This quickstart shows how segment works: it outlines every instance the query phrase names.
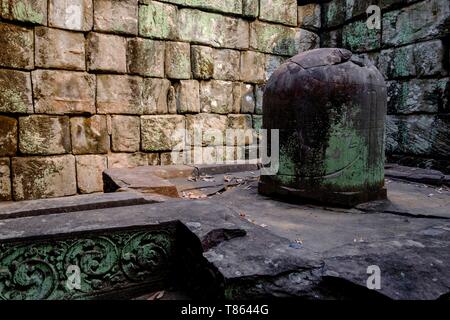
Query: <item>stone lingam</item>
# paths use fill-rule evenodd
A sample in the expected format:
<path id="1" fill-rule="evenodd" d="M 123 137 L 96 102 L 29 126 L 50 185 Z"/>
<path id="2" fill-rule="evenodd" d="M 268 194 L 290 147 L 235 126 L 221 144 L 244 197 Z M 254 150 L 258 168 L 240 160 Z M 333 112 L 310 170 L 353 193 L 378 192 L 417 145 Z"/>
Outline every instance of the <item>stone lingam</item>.
<path id="1" fill-rule="evenodd" d="M 353 55 L 349 50 L 333 48 L 324 48 L 301 53 L 288 60 L 276 70 L 266 85 L 264 96 L 263 114 L 263 129 L 279 129 L 279 171 L 274 175 L 265 175 L 260 178 L 259 193 L 271 196 L 279 196 L 293 200 L 303 200 L 340 206 L 350 207 L 363 202 L 386 199 L 386 191 L 384 184 L 384 133 L 387 101 L 386 86 L 383 76 L 366 58 Z"/>

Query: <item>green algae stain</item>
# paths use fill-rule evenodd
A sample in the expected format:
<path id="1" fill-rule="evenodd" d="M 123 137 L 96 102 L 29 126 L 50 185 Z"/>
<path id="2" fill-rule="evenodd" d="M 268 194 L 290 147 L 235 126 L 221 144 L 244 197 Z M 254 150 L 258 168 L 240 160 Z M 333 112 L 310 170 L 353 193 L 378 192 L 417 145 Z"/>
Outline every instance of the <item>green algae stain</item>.
<path id="1" fill-rule="evenodd" d="M 34 23 L 43 23 L 45 17 L 44 13 L 37 11 L 34 7 L 32 2 L 28 1 L 21 1 L 17 2 L 7 1 L 3 1 L 3 7 L 2 5 L 3 14 L 10 17 L 18 20 L 23 21 Z"/>

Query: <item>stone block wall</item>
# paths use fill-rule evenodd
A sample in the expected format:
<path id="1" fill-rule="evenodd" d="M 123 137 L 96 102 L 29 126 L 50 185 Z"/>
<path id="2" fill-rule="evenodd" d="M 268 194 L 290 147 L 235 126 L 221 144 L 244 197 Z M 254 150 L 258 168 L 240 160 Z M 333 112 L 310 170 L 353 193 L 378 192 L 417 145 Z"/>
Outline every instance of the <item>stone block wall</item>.
<path id="1" fill-rule="evenodd" d="M 0 0 L 0 200 L 24 200 L 102 191 L 101 173 L 105 168 L 183 162 L 187 159 L 172 159 L 170 151 L 180 138 L 173 133 L 180 128 L 211 128 L 223 131 L 229 128 L 256 128 L 261 125 L 262 91 L 265 82 L 274 70 L 288 57 L 319 46 L 320 11 L 318 6 L 299 7 L 296 0 Z M 240 158 L 239 148 L 225 148 L 213 140 L 205 143 L 202 154 Z"/>
<path id="2" fill-rule="evenodd" d="M 323 27 L 321 34 L 321 47 L 343 47 L 359 53 L 365 53 L 377 66 L 387 79 L 388 90 L 387 151 L 388 160 L 408 165 L 435 168 L 450 174 L 450 83 L 449 79 L 450 63 L 449 55 L 450 33 L 450 5 L 448 0 L 335 0 L 322 4 Z M 382 9 L 381 29 L 368 29 L 366 23 L 368 16 L 365 10 L 371 5 L 377 5 Z"/>

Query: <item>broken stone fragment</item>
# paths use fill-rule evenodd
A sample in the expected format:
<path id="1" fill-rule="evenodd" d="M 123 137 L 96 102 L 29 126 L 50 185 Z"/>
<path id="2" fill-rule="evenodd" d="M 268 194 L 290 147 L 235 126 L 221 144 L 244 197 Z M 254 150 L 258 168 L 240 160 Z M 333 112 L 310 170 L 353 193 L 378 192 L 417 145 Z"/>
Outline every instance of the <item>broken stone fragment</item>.
<path id="1" fill-rule="evenodd" d="M 86 70 L 85 57 L 85 38 L 82 33 L 78 33 L 45 27 L 35 27 L 35 64 L 37 67 L 48 68 L 55 68 L 79 70 Z"/>
<path id="2" fill-rule="evenodd" d="M 142 149 L 145 151 L 170 151 L 177 146 L 180 150 L 184 148 L 185 124 L 185 117 L 180 115 L 156 115 L 152 116 L 141 116 L 141 137 Z"/>
<path id="3" fill-rule="evenodd" d="M 85 117 L 74 117 L 70 119 L 70 126 L 72 142 L 72 150 L 73 154 L 103 154 L 109 152 L 110 142 L 107 127 L 106 115 L 95 115 L 87 118 Z"/>
<path id="4" fill-rule="evenodd" d="M 126 73 L 127 71 L 126 55 L 127 47 L 127 42 L 126 38 L 120 36 L 96 33 L 92 32 L 87 36 L 87 60 L 88 70 L 93 71 L 110 71 L 116 73 Z"/>
<path id="5" fill-rule="evenodd" d="M 34 69 L 34 41 L 33 30 L 31 29 L 14 25 L 0 22 L 0 49 L 0 66 L 25 69 Z"/>
<path id="6" fill-rule="evenodd" d="M 53 0 L 49 0 L 48 14 L 49 26 L 59 28 L 78 31 L 91 31 L 93 24 L 93 0 Z"/>
<path id="7" fill-rule="evenodd" d="M 59 70 L 36 70 L 32 72 L 34 92 L 35 111 L 38 113 L 57 114 L 73 114 L 88 113 L 93 114 L 96 112 L 95 103 L 95 75 L 82 72 L 75 72 Z"/>
<path id="8" fill-rule="evenodd" d="M 19 149 L 23 154 L 34 155 L 47 155 L 69 153 L 71 152 L 70 129 L 69 122 L 69 118 L 64 116 L 63 117 L 40 115 L 33 115 L 25 117 L 19 117 Z"/>
<path id="9" fill-rule="evenodd" d="M 139 151 L 140 147 L 140 121 L 139 117 L 118 115 L 111 116 L 112 130 L 112 134 L 111 138 L 112 144 L 112 151 L 117 152 L 135 152 Z"/>
<path id="10" fill-rule="evenodd" d="M 107 168 L 107 160 L 106 156 L 96 155 L 80 155 L 76 157 L 77 183 L 79 192 L 84 194 L 88 193 L 101 192 L 103 191 L 103 179 L 102 174 Z"/>
<path id="11" fill-rule="evenodd" d="M 17 151 L 18 132 L 18 128 L 17 119 L 1 115 L 0 116 L 0 157 L 10 156 L 14 156 Z"/>
<path id="12" fill-rule="evenodd" d="M 96 0 L 94 3 L 94 30 L 99 31 L 104 31 L 123 34 L 137 35 L 138 31 L 138 2 L 135 0 L 123 0 L 119 1 L 113 0 Z"/>
<path id="13" fill-rule="evenodd" d="M 60 197 L 73 195 L 77 193 L 75 166 L 75 157 L 72 155 L 66 155 L 62 156 L 40 157 L 29 157 L 25 158 L 19 157 L 12 158 L 12 170 L 13 198 L 17 201 L 43 198 Z"/>

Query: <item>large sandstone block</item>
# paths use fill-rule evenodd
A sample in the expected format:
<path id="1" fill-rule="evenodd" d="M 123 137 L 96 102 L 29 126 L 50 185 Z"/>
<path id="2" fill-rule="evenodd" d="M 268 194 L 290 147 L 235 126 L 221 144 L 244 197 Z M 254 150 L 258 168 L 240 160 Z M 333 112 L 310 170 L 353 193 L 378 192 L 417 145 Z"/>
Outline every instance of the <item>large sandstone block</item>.
<path id="1" fill-rule="evenodd" d="M 255 105 L 256 103 L 254 91 L 254 86 L 250 84 L 240 83 L 239 86 L 239 97 L 237 97 L 239 102 L 240 102 L 240 110 L 236 110 L 241 113 L 254 113 L 255 109 Z"/>
<path id="2" fill-rule="evenodd" d="M 31 77 L 29 72 L 24 72 L 4 69 L 0 69 L 0 112 L 15 113 L 32 113 L 33 111 L 31 81 Z"/>
<path id="3" fill-rule="evenodd" d="M 91 31 L 93 24 L 93 0 L 49 0 L 48 15 L 48 22 L 50 27 L 54 27 L 71 30 L 80 31 Z"/>
<path id="4" fill-rule="evenodd" d="M 107 160 L 106 156 L 96 155 L 80 155 L 76 157 L 77 183 L 78 189 L 80 193 L 85 194 L 103 191 L 103 173 L 107 168 Z"/>
<path id="5" fill-rule="evenodd" d="M 171 151 L 173 148 L 184 149 L 184 143 L 185 117 L 180 115 L 161 115 L 156 116 L 141 116 L 141 135 L 142 149 L 145 151 Z"/>
<path id="6" fill-rule="evenodd" d="M 228 114 L 228 128 L 233 130 L 227 130 L 226 142 L 228 146 L 235 145 L 249 145 L 253 143 L 253 135 L 252 116 L 247 114 Z"/>
<path id="7" fill-rule="evenodd" d="M 181 114 L 188 113 L 196 113 L 200 112 L 200 86 L 198 80 L 181 80 L 179 84 L 175 84 L 175 95 L 170 99 L 175 99 L 175 101 L 170 103 L 176 103 L 177 113 Z"/>
<path id="8" fill-rule="evenodd" d="M 165 59 L 165 73 L 168 78 L 177 79 L 187 79 L 191 78 L 190 46 L 189 43 L 179 42 L 166 42 Z"/>
<path id="9" fill-rule="evenodd" d="M 317 34 L 303 29 L 296 28 L 280 25 L 276 25 L 258 21 L 250 23 L 250 48 L 267 53 L 272 53 L 276 54 L 293 56 L 300 52 L 310 50 L 318 47 L 320 43 L 320 40 Z"/>
<path id="10" fill-rule="evenodd" d="M 85 57 L 85 38 L 82 33 L 78 33 L 45 27 L 35 27 L 35 64 L 37 67 L 48 68 L 57 68 L 79 70 L 86 70 Z"/>
<path id="11" fill-rule="evenodd" d="M 95 115 L 89 118 L 83 117 L 74 117 L 70 119 L 70 126 L 72 142 L 72 152 L 75 154 L 103 154 L 109 152 L 110 140 L 108 132 L 106 116 L 100 115 Z"/>
<path id="12" fill-rule="evenodd" d="M 381 44 L 381 30 L 375 28 L 370 30 L 367 26 L 367 20 L 361 20 L 350 23 L 344 26 L 342 35 L 343 37 L 343 43 L 344 47 L 354 52 L 363 52 L 372 50 L 380 48 Z"/>
<path id="13" fill-rule="evenodd" d="M 140 147 L 140 117 L 118 115 L 114 115 L 111 117 L 112 131 L 112 151 L 117 152 L 135 152 L 139 151 Z"/>
<path id="14" fill-rule="evenodd" d="M 214 65 L 213 74 L 213 78 L 219 80 L 228 80 L 232 81 L 235 80 L 239 80 L 240 72 L 240 52 L 236 50 L 224 49 L 215 49 L 213 52 Z"/>
<path id="15" fill-rule="evenodd" d="M 186 128 L 188 132 L 187 140 L 186 144 L 194 146 L 194 145 L 198 146 L 203 145 L 203 146 L 212 145 L 224 145 L 224 140 L 225 132 L 227 128 L 227 118 L 225 115 L 221 115 L 204 113 L 193 115 L 186 115 Z"/>
<path id="16" fill-rule="evenodd" d="M 143 114 L 164 114 L 168 113 L 168 101 L 169 89 L 171 85 L 170 81 L 166 79 L 148 78 L 144 78 L 143 82 L 142 97 L 142 102 Z"/>
<path id="17" fill-rule="evenodd" d="M 141 99 L 143 82 L 142 78 L 136 76 L 118 75 L 97 75 L 97 112 L 103 114 L 142 114 L 143 112 L 142 100 Z"/>
<path id="18" fill-rule="evenodd" d="M 0 66 L 25 69 L 34 69 L 34 41 L 33 30 L 27 28 L 0 22 L 0 49 Z"/>
<path id="19" fill-rule="evenodd" d="M 14 200 L 29 200 L 43 198 L 60 197 L 73 195 L 77 193 L 76 182 L 75 157 L 72 155 L 66 155 L 62 156 L 42 157 L 12 158 L 12 171 L 13 193 Z"/>
<path id="20" fill-rule="evenodd" d="M 47 155 L 69 153 L 71 152 L 70 130 L 68 117 L 61 117 L 41 115 L 33 115 L 25 117 L 19 117 L 19 149 L 23 154 L 34 155 Z"/>
<path id="21" fill-rule="evenodd" d="M 250 51 L 245 51 L 241 53 L 240 70 L 240 80 L 247 82 L 254 83 L 263 83 L 266 79 L 265 75 L 266 69 L 266 55 L 262 53 L 258 52 Z"/>
<path id="22" fill-rule="evenodd" d="M 181 9 L 179 12 L 178 26 L 179 32 L 179 38 L 184 41 L 200 43 L 210 45 L 214 47 L 219 47 L 235 49 L 247 49 L 249 45 L 249 25 L 247 21 L 241 19 L 229 17 L 218 14 L 189 9 Z"/>
<path id="23" fill-rule="evenodd" d="M 199 79 L 206 80 L 212 78 L 214 73 L 214 63 L 213 50 L 211 47 L 195 45 L 191 45 L 191 59 L 192 73 L 194 78 Z"/>
<path id="24" fill-rule="evenodd" d="M 243 1 L 243 5 L 242 12 L 243 16 L 250 18 L 254 18 L 258 17 L 259 13 L 259 0 L 241 0 Z"/>
<path id="25" fill-rule="evenodd" d="M 260 8 L 259 19 L 267 21 L 280 23 L 295 26 L 297 25 L 297 0 L 260 0 Z"/>
<path id="26" fill-rule="evenodd" d="M 436 38 L 448 33 L 448 22 L 450 18 L 450 8 L 448 1 L 436 0 L 424 0 L 411 5 L 403 9 L 384 13 L 382 22 L 383 28 L 383 35 L 382 37 L 384 45 L 391 45 L 395 46 L 414 42 L 421 40 Z"/>
<path id="27" fill-rule="evenodd" d="M 78 72 L 50 70 L 36 70 L 32 72 L 35 111 L 38 113 L 57 114 L 70 114 L 89 113 L 93 114 L 96 112 L 95 103 L 95 75 L 88 74 L 83 72 Z"/>
<path id="28" fill-rule="evenodd" d="M 138 31 L 138 0 L 96 0 L 94 3 L 94 30 L 99 31 L 104 31 L 117 33 L 137 35 Z"/>
<path id="29" fill-rule="evenodd" d="M 178 16 L 177 7 L 173 5 L 154 1 L 145 1 L 146 5 L 139 5 L 139 36 L 163 39 L 175 40 L 177 36 L 177 22 Z"/>
<path id="30" fill-rule="evenodd" d="M 0 158 L 0 201 L 8 201 L 12 200 L 11 189 L 10 167 L 10 159 L 8 158 Z"/>
<path id="31" fill-rule="evenodd" d="M 227 114 L 232 112 L 234 104 L 233 97 L 233 82 L 224 81 L 220 80 L 213 80 L 209 81 L 202 81 L 200 85 L 200 90 L 201 112 L 206 113 L 210 113 Z"/>
<path id="32" fill-rule="evenodd" d="M 388 113 L 404 114 L 408 114 L 420 112 L 431 113 L 437 113 L 444 110 L 445 104 L 449 102 L 447 96 L 450 89 L 450 82 L 449 78 L 444 78 L 439 80 L 433 79 L 415 79 L 408 81 L 390 81 L 387 83 L 388 91 Z"/>
<path id="33" fill-rule="evenodd" d="M 133 38 L 128 40 L 127 52 L 128 72 L 150 77 L 157 77 L 164 78 L 165 42 L 147 39 L 137 38 Z"/>
<path id="34" fill-rule="evenodd" d="M 140 166 L 145 166 L 149 164 L 149 158 L 150 154 L 142 153 L 112 153 L 107 155 L 108 161 L 108 168 L 128 168 Z"/>
<path id="35" fill-rule="evenodd" d="M 19 21 L 47 25 L 47 0 L 1 0 L 1 14 L 2 18 L 10 20 L 15 20 Z"/>
<path id="36" fill-rule="evenodd" d="M 18 139 L 17 133 L 18 129 L 17 128 L 17 119 L 9 117 L 0 115 L 0 157 L 9 156 L 14 156 L 17 151 L 17 137 Z"/>
<path id="37" fill-rule="evenodd" d="M 321 25 L 321 8 L 320 4 L 311 3 L 306 5 L 298 6 L 298 27 L 316 30 L 320 29 Z"/>
<path id="38" fill-rule="evenodd" d="M 205 9 L 207 10 L 227 13 L 238 14 L 242 14 L 242 6 L 243 0 L 165 0 L 163 1 L 175 4 L 197 8 Z M 141 2 L 145 3 L 152 2 L 149 0 L 144 0 Z"/>
<path id="39" fill-rule="evenodd" d="M 126 55 L 127 47 L 127 42 L 126 38 L 120 36 L 94 33 L 89 33 L 87 40 L 87 62 L 89 70 L 104 71 L 108 71 L 120 73 L 127 73 Z"/>

